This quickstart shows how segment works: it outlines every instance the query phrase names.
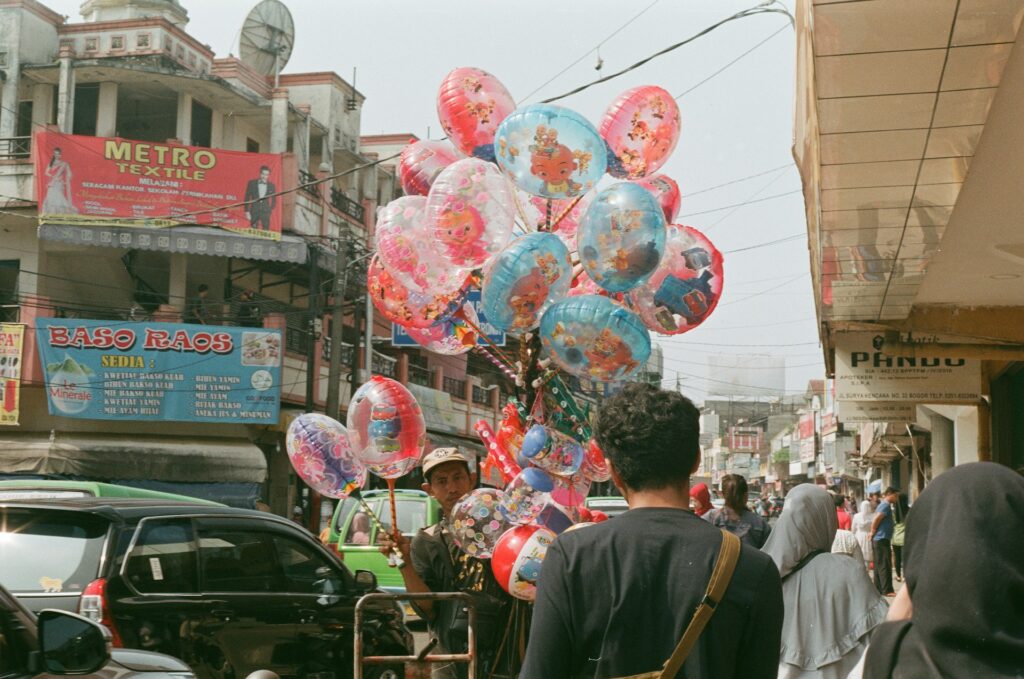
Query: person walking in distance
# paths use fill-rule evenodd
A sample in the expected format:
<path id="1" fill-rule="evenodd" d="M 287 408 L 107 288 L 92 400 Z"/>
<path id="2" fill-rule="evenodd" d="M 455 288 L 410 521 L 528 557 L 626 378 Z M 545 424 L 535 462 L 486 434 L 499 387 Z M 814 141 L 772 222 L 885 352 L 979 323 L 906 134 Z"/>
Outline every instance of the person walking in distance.
<path id="1" fill-rule="evenodd" d="M 244 199 L 245 203 L 246 217 L 250 222 L 251 228 L 259 230 L 269 231 L 271 227 L 271 219 L 277 200 L 275 184 L 269 181 L 270 171 L 269 167 L 263 165 L 260 169 L 259 178 L 251 180 L 247 183 Z"/>
<path id="2" fill-rule="evenodd" d="M 529 640 L 521 677 L 532 679 L 568 679 L 580 677 L 621 677 L 664 669 L 666 676 L 696 679 L 769 678 L 777 673 L 783 609 L 779 574 L 770 558 L 690 512 L 689 476 L 699 468 L 699 412 L 692 402 L 677 392 L 662 390 L 650 384 L 632 383 L 603 403 L 595 425 L 595 439 L 607 458 L 612 478 L 631 509 L 615 519 L 559 535 L 548 551 L 540 573 Z M 727 559 L 736 561 L 730 578 L 719 570 L 714 584 L 727 584 L 723 595 L 710 585 L 713 572 Z"/>
<path id="3" fill-rule="evenodd" d="M 851 531 L 852 529 L 852 518 L 845 509 L 845 499 L 842 495 L 836 494 L 832 494 L 838 523 L 838 528 L 842 530 Z"/>
<path id="4" fill-rule="evenodd" d="M 889 486 L 883 494 L 883 501 L 879 503 L 871 528 L 870 534 L 872 539 L 874 566 L 874 581 L 880 593 L 886 596 L 894 596 L 892 576 L 891 542 L 894 530 L 893 507 L 897 500 L 898 490 Z"/>
<path id="5" fill-rule="evenodd" d="M 748 491 L 745 478 L 737 474 L 728 474 L 722 477 L 721 486 L 726 506 L 707 513 L 703 518 L 716 526 L 732 532 L 742 540 L 756 549 L 760 549 L 766 541 L 771 530 L 767 521 L 750 511 L 745 505 Z"/>
<path id="6" fill-rule="evenodd" d="M 186 323 L 201 324 L 208 324 L 209 320 L 206 302 L 209 292 L 209 287 L 205 283 L 198 286 L 196 296 L 191 299 L 187 305 L 185 317 Z"/>
<path id="7" fill-rule="evenodd" d="M 873 547 L 870 533 L 875 513 L 869 500 L 865 500 L 860 503 L 860 509 L 854 516 L 852 521 L 853 531 L 860 545 L 866 568 L 870 570 L 870 565 L 873 558 Z"/>

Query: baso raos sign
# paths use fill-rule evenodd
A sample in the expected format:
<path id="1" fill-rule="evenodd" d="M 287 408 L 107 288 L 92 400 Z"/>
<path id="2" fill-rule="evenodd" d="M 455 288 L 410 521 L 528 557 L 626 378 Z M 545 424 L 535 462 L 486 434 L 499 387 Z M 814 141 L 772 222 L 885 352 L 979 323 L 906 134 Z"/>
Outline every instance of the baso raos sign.
<path id="1" fill-rule="evenodd" d="M 981 368 L 978 360 L 928 354 L 928 345 L 941 343 L 943 339 L 932 335 L 921 342 L 917 357 L 895 357 L 882 352 L 883 336 L 875 333 L 845 333 L 836 337 L 836 397 L 838 401 L 934 402 L 975 402 L 981 398 Z"/>

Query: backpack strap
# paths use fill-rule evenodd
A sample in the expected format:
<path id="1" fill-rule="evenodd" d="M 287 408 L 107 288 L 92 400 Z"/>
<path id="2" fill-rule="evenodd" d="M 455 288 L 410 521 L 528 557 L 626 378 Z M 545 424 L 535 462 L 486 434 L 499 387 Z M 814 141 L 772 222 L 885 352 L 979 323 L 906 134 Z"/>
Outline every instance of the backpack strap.
<path id="1" fill-rule="evenodd" d="M 704 596 L 694 613 L 680 641 L 660 673 L 662 679 L 673 679 L 682 666 L 723 597 L 730 582 L 741 551 L 741 540 L 727 530 L 722 530 L 723 538 L 718 556 Z"/>

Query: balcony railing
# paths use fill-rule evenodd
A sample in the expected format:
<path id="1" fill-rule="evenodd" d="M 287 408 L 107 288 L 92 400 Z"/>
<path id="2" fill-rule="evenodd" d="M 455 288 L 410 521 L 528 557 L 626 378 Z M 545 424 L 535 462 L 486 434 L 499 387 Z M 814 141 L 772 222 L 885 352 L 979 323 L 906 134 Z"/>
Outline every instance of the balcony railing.
<path id="1" fill-rule="evenodd" d="M 337 209 L 355 220 L 361 224 L 364 223 L 365 213 L 364 207 L 359 203 L 351 199 L 340 190 L 332 186 L 330 193 L 331 204 Z"/>
<path id="2" fill-rule="evenodd" d="M 397 359 L 375 352 L 374 351 L 371 366 L 374 374 L 376 374 L 391 378 L 397 377 Z"/>
<path id="3" fill-rule="evenodd" d="M 411 383 L 428 387 L 433 387 L 433 372 L 427 368 L 410 364 L 408 367 L 408 381 Z"/>
<path id="4" fill-rule="evenodd" d="M 0 159 L 12 159 L 29 158 L 31 151 L 31 136 L 0 138 Z"/>
<path id="5" fill-rule="evenodd" d="M 459 380 L 451 377 L 445 376 L 442 381 L 442 390 L 460 399 L 464 399 L 466 386 L 466 380 Z"/>
<path id="6" fill-rule="evenodd" d="M 341 366 L 350 366 L 353 360 L 354 346 L 343 341 L 340 359 Z M 322 360 L 326 362 L 330 362 L 332 342 L 330 336 L 323 336 Z"/>
<path id="7" fill-rule="evenodd" d="M 310 186 L 309 184 L 316 182 L 317 178 L 312 174 L 300 169 L 298 171 L 300 190 L 312 197 L 318 200 L 320 199 L 320 194 L 316 185 Z"/>
<path id="8" fill-rule="evenodd" d="M 472 399 L 473 403 L 486 406 L 490 405 L 490 390 L 481 387 L 473 384 L 472 391 Z"/>

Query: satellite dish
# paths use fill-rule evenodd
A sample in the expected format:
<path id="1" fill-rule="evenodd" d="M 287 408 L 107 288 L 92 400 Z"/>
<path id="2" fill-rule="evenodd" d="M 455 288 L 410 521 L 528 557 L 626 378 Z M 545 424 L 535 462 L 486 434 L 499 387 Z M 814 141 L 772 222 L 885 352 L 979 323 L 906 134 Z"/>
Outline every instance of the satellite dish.
<path id="1" fill-rule="evenodd" d="M 239 46 L 241 59 L 263 75 L 274 75 L 276 87 L 278 76 L 290 58 L 294 42 L 294 24 L 290 11 L 280 0 L 263 0 L 248 13 L 242 28 Z"/>

